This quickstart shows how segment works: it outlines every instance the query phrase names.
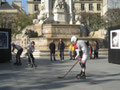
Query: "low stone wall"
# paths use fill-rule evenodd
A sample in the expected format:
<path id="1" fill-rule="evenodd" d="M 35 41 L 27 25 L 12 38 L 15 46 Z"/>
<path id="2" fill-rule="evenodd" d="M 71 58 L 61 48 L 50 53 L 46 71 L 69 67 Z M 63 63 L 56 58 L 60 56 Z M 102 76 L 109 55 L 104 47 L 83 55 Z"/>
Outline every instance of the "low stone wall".
<path id="1" fill-rule="evenodd" d="M 49 57 L 50 55 L 50 50 L 43 50 L 37 51 L 37 50 L 32 54 L 36 57 Z M 100 58 L 102 56 L 108 56 L 108 49 L 106 48 L 100 48 L 99 50 L 99 54 Z M 65 56 L 69 56 L 69 52 L 66 48 L 64 54 Z M 25 52 L 26 54 L 25 49 L 22 54 L 22 57 L 27 57 L 25 54 Z M 55 55 L 57 56 L 57 49 Z M 93 54 L 94 56 L 94 51 Z"/>

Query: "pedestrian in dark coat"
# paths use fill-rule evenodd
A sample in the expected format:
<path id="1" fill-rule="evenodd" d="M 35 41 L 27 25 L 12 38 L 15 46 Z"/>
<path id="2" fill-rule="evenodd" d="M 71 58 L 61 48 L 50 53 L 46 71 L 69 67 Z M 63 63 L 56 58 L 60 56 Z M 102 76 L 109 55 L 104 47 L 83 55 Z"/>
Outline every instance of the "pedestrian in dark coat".
<path id="1" fill-rule="evenodd" d="M 51 39 L 51 43 L 49 44 L 50 54 L 50 59 L 52 62 L 52 55 L 54 59 L 54 61 L 56 61 L 55 56 L 55 52 L 56 46 L 53 39 L 52 41 Z"/>
<path id="2" fill-rule="evenodd" d="M 58 50 L 60 53 L 60 59 L 63 60 L 64 60 L 64 52 L 65 46 L 64 42 L 60 39 L 58 45 Z"/>

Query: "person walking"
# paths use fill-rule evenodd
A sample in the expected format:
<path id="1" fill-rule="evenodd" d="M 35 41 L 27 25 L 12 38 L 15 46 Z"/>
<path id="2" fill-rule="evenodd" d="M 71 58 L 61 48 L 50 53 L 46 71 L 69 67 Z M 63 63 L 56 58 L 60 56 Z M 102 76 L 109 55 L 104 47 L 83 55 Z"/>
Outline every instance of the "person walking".
<path id="1" fill-rule="evenodd" d="M 88 47 L 89 49 L 89 54 L 91 60 L 92 58 L 93 49 L 91 44 L 90 43 Z"/>
<path id="2" fill-rule="evenodd" d="M 15 61 L 14 65 L 22 65 L 20 55 L 21 57 L 22 51 L 23 53 L 23 48 L 22 47 L 18 45 L 13 42 L 11 44 L 12 48 L 11 52 L 15 53 L 14 52 L 14 50 L 17 49 L 16 59 L 16 63 Z"/>
<path id="3" fill-rule="evenodd" d="M 97 41 L 94 41 L 94 59 L 97 58 L 98 58 L 99 45 Z"/>
<path id="4" fill-rule="evenodd" d="M 49 44 L 50 54 L 50 59 L 52 62 L 52 55 L 54 59 L 54 61 L 56 61 L 55 56 L 55 52 L 56 46 L 53 39 L 52 41 L 51 39 L 51 43 Z"/>
<path id="5" fill-rule="evenodd" d="M 26 46 L 27 51 L 28 61 L 29 64 L 27 65 L 30 65 L 32 67 L 37 67 L 37 65 L 35 65 L 35 57 L 34 59 L 33 53 L 35 50 L 35 42 L 33 41 L 31 42 L 30 43 L 30 44 Z"/>
<path id="6" fill-rule="evenodd" d="M 78 40 L 76 36 L 72 36 L 71 41 L 74 45 L 75 43 L 78 49 L 78 52 L 75 58 L 76 59 L 78 60 L 79 58 L 80 62 L 79 62 L 82 69 L 81 70 L 80 74 L 77 74 L 76 78 L 81 79 L 86 79 L 86 73 L 85 75 L 86 67 L 86 62 L 88 58 L 89 54 L 88 53 L 88 48 L 85 42 L 83 41 L 85 40 Z M 82 52 L 82 58 L 80 58 L 80 52 L 79 54 L 80 49 Z"/>
<path id="7" fill-rule="evenodd" d="M 63 41 L 61 40 L 63 39 L 60 39 L 58 45 L 58 50 L 60 53 L 60 60 L 64 60 L 64 53 L 65 45 Z"/>

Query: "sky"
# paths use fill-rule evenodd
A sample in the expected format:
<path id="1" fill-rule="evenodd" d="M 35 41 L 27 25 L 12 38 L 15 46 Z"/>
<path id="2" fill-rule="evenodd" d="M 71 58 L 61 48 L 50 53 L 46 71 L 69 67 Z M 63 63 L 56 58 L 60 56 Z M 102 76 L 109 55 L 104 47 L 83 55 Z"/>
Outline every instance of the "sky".
<path id="1" fill-rule="evenodd" d="M 28 10 L 26 9 L 28 9 L 27 4 L 27 0 L 6 0 L 6 1 L 10 3 L 11 6 L 12 2 L 13 1 L 22 1 L 22 7 L 26 8 L 25 9 L 26 14 Z"/>

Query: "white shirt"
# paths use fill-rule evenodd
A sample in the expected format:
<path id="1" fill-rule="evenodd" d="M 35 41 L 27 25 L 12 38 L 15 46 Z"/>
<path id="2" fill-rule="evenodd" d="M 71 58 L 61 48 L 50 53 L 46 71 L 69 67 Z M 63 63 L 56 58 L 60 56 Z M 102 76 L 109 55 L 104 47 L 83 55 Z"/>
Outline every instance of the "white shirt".
<path id="1" fill-rule="evenodd" d="M 84 55 L 88 55 L 88 49 L 86 43 L 82 40 L 78 40 L 76 46 L 77 44 L 77 46 L 80 52 L 80 50 L 82 50 Z"/>
<path id="2" fill-rule="evenodd" d="M 88 49 L 86 43 L 82 40 L 78 40 L 76 46 L 77 44 L 78 51 L 77 49 L 77 54 L 75 58 L 77 59 L 79 56 L 79 52 L 81 49 L 83 53 L 82 57 L 82 60 L 87 60 L 88 54 L 89 56 Z"/>
<path id="3" fill-rule="evenodd" d="M 27 47 L 27 53 L 31 53 L 35 51 L 35 47 L 31 45 L 27 45 L 26 49 Z"/>

